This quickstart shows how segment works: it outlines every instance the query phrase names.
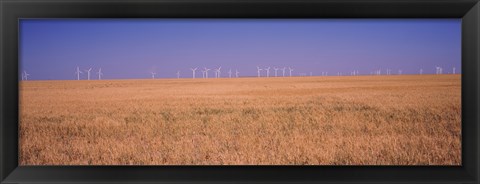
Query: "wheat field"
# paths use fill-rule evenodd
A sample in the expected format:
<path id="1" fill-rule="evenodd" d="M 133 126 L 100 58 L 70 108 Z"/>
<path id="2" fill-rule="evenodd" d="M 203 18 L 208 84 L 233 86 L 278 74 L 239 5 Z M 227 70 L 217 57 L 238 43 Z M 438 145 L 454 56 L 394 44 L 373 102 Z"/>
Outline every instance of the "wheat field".
<path id="1" fill-rule="evenodd" d="M 59 81 L 22 81 L 20 85 L 19 164 L 24 165 L 461 165 L 461 84 L 460 75 L 393 75 L 389 76 L 344 76 L 308 77 L 189 79 Z"/>

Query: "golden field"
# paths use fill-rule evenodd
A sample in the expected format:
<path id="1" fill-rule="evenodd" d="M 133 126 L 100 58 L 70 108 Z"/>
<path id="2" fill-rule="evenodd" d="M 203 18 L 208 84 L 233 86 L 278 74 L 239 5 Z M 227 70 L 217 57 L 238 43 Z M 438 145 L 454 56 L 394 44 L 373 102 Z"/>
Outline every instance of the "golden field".
<path id="1" fill-rule="evenodd" d="M 21 81 L 20 86 L 20 132 L 19 155 L 20 165 L 461 165 L 461 84 L 460 75 L 392 75 L 388 76 L 345 76 L 313 77 L 190 79 L 58 81 Z"/>

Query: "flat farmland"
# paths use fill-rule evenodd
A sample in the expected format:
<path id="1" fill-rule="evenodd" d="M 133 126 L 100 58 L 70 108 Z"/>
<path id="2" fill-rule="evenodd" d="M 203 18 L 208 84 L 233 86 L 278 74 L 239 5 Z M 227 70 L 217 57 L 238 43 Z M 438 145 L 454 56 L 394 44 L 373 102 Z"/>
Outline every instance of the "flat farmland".
<path id="1" fill-rule="evenodd" d="M 95 80 L 67 81 L 21 81 L 20 86 L 19 165 L 461 165 L 461 75 L 392 75 L 387 76 L 354 76 L 198 79 Z"/>

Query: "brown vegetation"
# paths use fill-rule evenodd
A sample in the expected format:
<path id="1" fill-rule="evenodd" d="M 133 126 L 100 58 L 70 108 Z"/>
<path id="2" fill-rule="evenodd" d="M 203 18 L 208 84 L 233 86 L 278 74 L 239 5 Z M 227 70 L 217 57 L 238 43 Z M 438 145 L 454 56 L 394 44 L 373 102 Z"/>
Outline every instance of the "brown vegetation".
<path id="1" fill-rule="evenodd" d="M 21 165 L 243 165 L 383 165 L 461 165 L 461 92 L 460 75 L 404 75 L 399 76 L 305 77 L 280 78 L 186 79 L 76 81 L 26 81 L 21 83 L 19 160 Z"/>

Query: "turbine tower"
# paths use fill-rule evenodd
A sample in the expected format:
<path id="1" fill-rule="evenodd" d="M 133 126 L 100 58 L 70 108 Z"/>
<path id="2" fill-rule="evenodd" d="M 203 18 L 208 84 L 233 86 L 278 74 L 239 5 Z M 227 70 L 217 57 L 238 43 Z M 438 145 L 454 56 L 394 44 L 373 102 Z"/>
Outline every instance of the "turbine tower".
<path id="1" fill-rule="evenodd" d="M 277 72 L 279 69 L 280 68 L 274 67 L 275 77 L 277 77 Z"/>
<path id="2" fill-rule="evenodd" d="M 285 74 L 286 68 L 285 66 L 282 70 L 283 76 L 284 78 L 285 76 Z"/>
<path id="3" fill-rule="evenodd" d="M 236 78 L 238 78 L 238 75 L 239 73 L 237 69 L 235 74 L 236 76 Z"/>
<path id="4" fill-rule="evenodd" d="M 292 76 L 292 74 L 293 68 L 289 67 L 289 72 L 291 78 Z"/>
<path id="5" fill-rule="evenodd" d="M 436 72 L 437 76 L 438 74 L 442 74 L 443 73 L 443 69 L 442 68 L 437 66 L 436 68 Z"/>
<path id="6" fill-rule="evenodd" d="M 423 69 L 420 69 L 419 74 L 422 75 L 423 73 Z"/>
<path id="7" fill-rule="evenodd" d="M 260 77 L 261 75 L 261 71 L 262 69 L 261 68 L 257 66 L 257 77 Z"/>
<path id="8" fill-rule="evenodd" d="M 82 73 L 79 68 L 78 65 L 75 73 L 77 74 L 77 80 L 80 80 L 80 74 Z"/>
<path id="9" fill-rule="evenodd" d="M 265 76 L 269 77 L 269 75 L 270 67 L 267 67 L 265 68 L 266 72 L 267 75 Z"/>
<path id="10" fill-rule="evenodd" d="M 28 80 L 28 76 L 31 74 L 28 74 L 25 70 L 22 75 L 22 80 L 27 80 Z M 24 78 L 25 79 L 23 79 L 23 78 Z"/>
<path id="11" fill-rule="evenodd" d="M 215 69 L 216 77 L 216 78 L 220 78 L 221 74 L 221 66 L 217 69 Z"/>
<path id="12" fill-rule="evenodd" d="M 151 72 L 152 78 L 153 79 L 155 79 L 155 75 L 156 73 L 155 72 Z"/>
<path id="13" fill-rule="evenodd" d="M 195 71 L 199 68 L 190 68 L 191 71 L 192 69 L 192 78 L 195 79 Z"/>
<path id="14" fill-rule="evenodd" d="M 455 74 L 455 67 L 453 67 L 453 74 Z"/>
<path id="15" fill-rule="evenodd" d="M 228 73 L 229 74 L 229 78 L 233 77 L 232 76 L 232 70 L 230 69 Z"/>
<path id="16" fill-rule="evenodd" d="M 179 79 L 180 75 L 180 71 L 177 71 L 176 76 L 177 74 L 177 79 Z"/>
<path id="17" fill-rule="evenodd" d="M 205 78 L 208 78 L 208 71 L 211 70 L 205 67 L 204 70 L 205 74 Z"/>
<path id="18" fill-rule="evenodd" d="M 92 69 L 92 68 L 87 69 L 89 70 L 85 70 L 87 73 L 87 79 L 90 80 L 90 73 Z"/>
<path id="19" fill-rule="evenodd" d="M 98 73 L 97 71 L 98 76 L 98 80 L 101 80 L 101 76 L 103 76 L 103 74 L 101 70 L 101 69 L 100 67 Z"/>

